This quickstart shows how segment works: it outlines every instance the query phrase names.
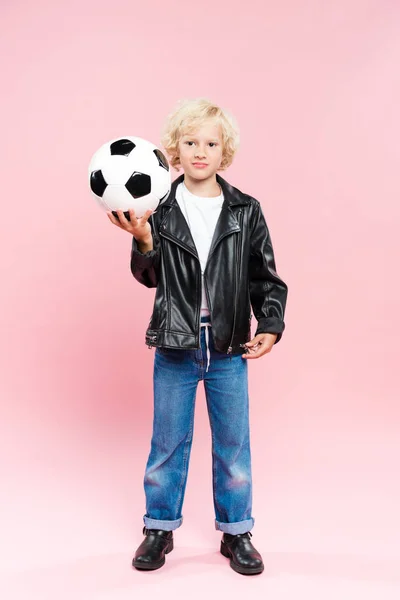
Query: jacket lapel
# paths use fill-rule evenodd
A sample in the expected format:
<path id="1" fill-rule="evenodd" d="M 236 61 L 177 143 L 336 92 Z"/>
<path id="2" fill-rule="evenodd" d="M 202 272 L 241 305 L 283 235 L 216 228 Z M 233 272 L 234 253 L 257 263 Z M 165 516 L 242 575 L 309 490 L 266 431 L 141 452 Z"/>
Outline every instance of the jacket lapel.
<path id="1" fill-rule="evenodd" d="M 215 248 L 222 239 L 227 236 L 233 233 L 240 232 L 240 227 L 237 220 L 225 198 L 216 224 L 209 252 L 209 256 L 211 256 Z"/>
<path id="2" fill-rule="evenodd" d="M 160 234 L 165 236 L 175 241 L 180 245 L 182 245 L 190 252 L 198 258 L 197 250 L 189 227 L 176 199 L 176 190 L 178 186 L 185 179 L 183 174 L 172 182 L 170 193 L 165 201 L 161 203 L 160 207 L 169 207 L 160 224 Z"/>
<path id="3" fill-rule="evenodd" d="M 184 216 L 176 200 L 176 190 L 178 186 L 184 179 L 183 173 L 172 183 L 170 193 L 164 202 L 161 203 L 161 207 L 170 207 L 160 224 L 160 234 L 173 239 L 197 257 L 198 255 L 196 247 L 188 225 Z M 237 219 L 230 207 L 235 204 L 248 204 L 246 200 L 238 196 L 237 190 L 217 174 L 217 182 L 220 184 L 224 194 L 224 200 L 211 243 L 209 255 L 211 255 L 218 243 L 226 236 L 240 231 L 240 227 Z"/>

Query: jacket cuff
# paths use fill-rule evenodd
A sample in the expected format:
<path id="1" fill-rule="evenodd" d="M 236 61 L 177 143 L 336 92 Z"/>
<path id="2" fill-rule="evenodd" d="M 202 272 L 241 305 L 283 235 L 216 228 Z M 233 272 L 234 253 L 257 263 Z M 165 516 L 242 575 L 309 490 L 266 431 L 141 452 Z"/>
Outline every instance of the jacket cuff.
<path id="1" fill-rule="evenodd" d="M 282 334 L 285 328 L 285 323 L 281 319 L 274 317 L 263 317 L 258 320 L 258 325 L 256 330 L 255 335 L 262 333 L 270 333 L 277 334 L 277 338 L 275 344 L 279 342 L 282 336 Z"/>
<path id="2" fill-rule="evenodd" d="M 133 239 L 131 255 L 131 261 L 134 268 L 145 269 L 151 267 L 158 252 L 159 251 L 160 243 L 158 239 L 153 237 L 153 249 L 145 253 L 141 253 L 138 249 L 138 245 L 134 237 Z"/>

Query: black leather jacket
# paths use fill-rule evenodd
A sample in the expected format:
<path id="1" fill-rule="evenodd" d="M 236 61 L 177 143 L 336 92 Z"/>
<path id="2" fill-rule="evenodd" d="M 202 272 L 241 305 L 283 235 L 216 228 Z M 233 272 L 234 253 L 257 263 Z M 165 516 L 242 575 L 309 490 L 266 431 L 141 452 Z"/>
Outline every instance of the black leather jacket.
<path id="1" fill-rule="evenodd" d="M 224 200 L 213 238 L 204 274 L 204 282 L 210 314 L 215 349 L 222 353 L 243 354 L 243 344 L 251 339 L 251 307 L 258 323 L 255 334 L 269 332 L 278 334 L 275 344 L 280 340 L 285 327 L 284 314 L 287 296 L 287 285 L 277 276 L 271 240 L 264 216 L 259 202 L 232 186 L 217 174 L 217 181 L 223 190 Z M 195 349 L 200 348 L 201 269 L 197 251 L 187 223 L 175 198 L 176 187 L 185 179 L 183 173 L 172 184 L 170 193 L 149 219 L 153 237 L 153 250 L 143 254 L 138 251 L 137 242 L 132 235 L 131 272 L 137 281 L 149 288 L 156 287 L 153 311 L 145 336 L 148 347 L 155 346 L 170 348 Z"/>

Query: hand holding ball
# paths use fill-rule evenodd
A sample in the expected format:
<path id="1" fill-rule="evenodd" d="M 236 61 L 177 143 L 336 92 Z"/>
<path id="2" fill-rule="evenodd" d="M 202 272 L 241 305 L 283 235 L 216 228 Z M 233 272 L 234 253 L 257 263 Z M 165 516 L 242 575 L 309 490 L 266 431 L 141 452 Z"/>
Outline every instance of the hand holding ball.
<path id="1" fill-rule="evenodd" d="M 101 208 L 106 212 L 111 211 L 115 218 L 119 219 L 117 211 L 122 211 L 127 221 L 133 216 L 137 218 L 148 216 L 143 222 L 143 226 L 136 221 L 135 229 L 139 227 L 150 228 L 147 219 L 168 196 L 171 188 L 171 178 L 168 161 L 162 152 L 152 143 L 141 138 L 132 136 L 113 140 L 102 145 L 94 154 L 89 164 L 89 184 L 92 193 Z"/>
<path id="2" fill-rule="evenodd" d="M 107 212 L 107 215 L 112 223 L 118 226 L 133 235 L 139 244 L 144 246 L 152 247 L 152 241 L 153 241 L 151 228 L 148 220 L 153 211 L 150 209 L 140 218 L 136 217 L 133 208 L 128 210 L 128 218 L 122 210 L 115 211 L 116 217 L 113 212 Z"/>

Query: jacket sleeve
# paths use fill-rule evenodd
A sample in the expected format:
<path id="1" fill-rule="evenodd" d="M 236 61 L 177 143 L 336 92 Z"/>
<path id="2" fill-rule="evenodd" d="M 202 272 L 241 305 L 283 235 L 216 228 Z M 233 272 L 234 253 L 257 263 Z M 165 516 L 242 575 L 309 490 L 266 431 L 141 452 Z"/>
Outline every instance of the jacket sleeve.
<path id="1" fill-rule="evenodd" d="M 249 275 L 249 281 L 250 299 L 254 314 L 258 322 L 258 326 L 255 335 L 262 333 L 274 333 L 278 334 L 275 344 L 279 342 L 285 328 L 284 317 L 288 288 L 285 282 L 277 275 L 273 249 L 270 235 L 260 203 L 258 201 L 252 223 L 250 244 Z"/>
<path id="2" fill-rule="evenodd" d="M 142 254 L 139 250 L 136 239 L 132 236 L 132 243 L 130 267 L 133 275 L 138 282 L 149 288 L 157 287 L 161 258 L 161 247 L 159 238 L 153 219 L 153 215 L 150 216 L 149 222 L 151 227 L 153 240 L 153 250 Z"/>

